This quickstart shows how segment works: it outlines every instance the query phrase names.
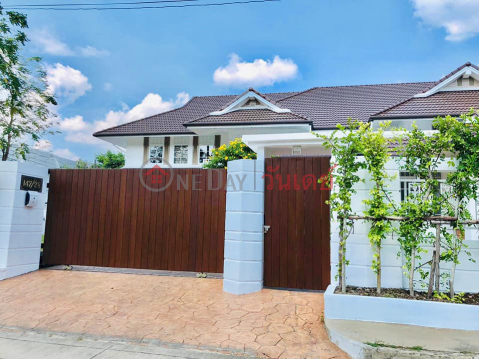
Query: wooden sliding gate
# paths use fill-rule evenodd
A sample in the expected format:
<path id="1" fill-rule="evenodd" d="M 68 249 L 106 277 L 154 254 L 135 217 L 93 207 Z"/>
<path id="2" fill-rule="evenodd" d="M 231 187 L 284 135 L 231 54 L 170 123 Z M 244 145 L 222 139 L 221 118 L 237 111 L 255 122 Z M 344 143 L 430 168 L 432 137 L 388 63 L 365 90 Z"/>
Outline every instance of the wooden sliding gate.
<path id="1" fill-rule="evenodd" d="M 316 183 L 319 178 L 328 173 L 330 165 L 330 157 L 287 157 L 281 158 L 266 159 L 265 218 L 265 225 L 271 226 L 265 235 L 264 258 L 264 286 L 299 289 L 325 290 L 330 282 L 330 212 L 329 207 L 326 203 L 330 196 L 330 191 Z"/>
<path id="2" fill-rule="evenodd" d="M 165 170 L 152 176 L 152 183 L 162 183 L 172 177 L 171 184 L 165 191 L 151 191 L 145 187 L 140 179 L 140 169 L 104 170 L 50 170 L 50 177 L 43 262 L 46 266 L 59 264 L 201 272 L 222 273 L 224 256 L 224 230 L 226 206 L 226 170 L 185 169 Z"/>

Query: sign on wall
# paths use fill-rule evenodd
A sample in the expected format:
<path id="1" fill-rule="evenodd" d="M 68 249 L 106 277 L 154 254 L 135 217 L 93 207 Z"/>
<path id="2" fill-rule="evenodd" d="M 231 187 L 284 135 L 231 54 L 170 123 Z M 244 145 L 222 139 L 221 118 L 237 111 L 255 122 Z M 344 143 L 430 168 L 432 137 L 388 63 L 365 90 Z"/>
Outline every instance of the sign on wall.
<path id="1" fill-rule="evenodd" d="M 20 190 L 34 191 L 41 192 L 42 192 L 43 183 L 43 179 L 41 178 L 34 177 L 23 175 L 21 177 Z"/>

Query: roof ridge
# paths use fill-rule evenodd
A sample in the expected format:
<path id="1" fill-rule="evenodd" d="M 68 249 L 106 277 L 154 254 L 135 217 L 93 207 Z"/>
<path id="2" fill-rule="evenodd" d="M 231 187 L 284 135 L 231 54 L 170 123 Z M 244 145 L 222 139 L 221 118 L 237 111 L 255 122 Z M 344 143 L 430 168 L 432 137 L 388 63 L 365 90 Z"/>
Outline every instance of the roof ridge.
<path id="1" fill-rule="evenodd" d="M 296 93 L 290 96 L 288 96 L 277 101 L 280 102 L 284 100 L 289 99 L 296 96 L 303 94 L 318 88 L 319 87 L 314 87 L 310 88 L 301 92 Z"/>
<path id="2" fill-rule="evenodd" d="M 369 116 L 369 119 L 373 118 L 380 115 L 381 114 L 391 110 L 401 105 L 414 99 L 414 96 L 411 97 L 405 100 L 399 102 L 387 108 L 373 114 Z"/>
<path id="3" fill-rule="evenodd" d="M 183 125 L 187 125 L 193 123 L 194 123 L 208 117 L 213 116 L 210 114 L 208 114 L 206 115 L 184 123 Z M 232 112 L 246 111 L 264 110 L 265 111 L 276 112 L 268 108 L 261 108 L 259 109 L 241 109 L 233 111 Z M 312 122 L 313 120 L 307 118 L 303 116 L 298 114 L 291 111 L 289 113 L 306 121 Z M 215 115 L 218 116 L 218 117 L 230 114 L 231 112 L 229 112 L 228 113 L 221 115 Z M 286 114 L 288 113 L 283 113 Z"/>

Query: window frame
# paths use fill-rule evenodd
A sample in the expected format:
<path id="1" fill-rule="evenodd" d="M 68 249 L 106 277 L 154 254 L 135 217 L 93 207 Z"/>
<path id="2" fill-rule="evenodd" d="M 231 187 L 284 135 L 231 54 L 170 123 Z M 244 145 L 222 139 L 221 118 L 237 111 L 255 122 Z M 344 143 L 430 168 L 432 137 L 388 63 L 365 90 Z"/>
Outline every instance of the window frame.
<path id="1" fill-rule="evenodd" d="M 198 145 L 198 164 L 200 164 L 200 165 L 208 163 L 209 159 L 211 156 L 215 148 L 214 144 L 205 144 L 201 145 Z M 206 151 L 207 156 L 204 160 L 204 162 L 200 162 L 202 161 L 201 154 L 201 148 L 204 147 L 209 147 L 209 150 Z"/>
<path id="2" fill-rule="evenodd" d="M 173 163 L 176 165 L 188 165 L 189 163 L 189 152 L 190 146 L 185 144 L 176 144 L 174 145 L 173 146 Z M 186 160 L 183 164 L 183 162 L 177 162 L 176 152 L 177 154 L 176 148 L 178 147 L 185 147 L 186 149 L 186 153 L 185 151 L 186 156 Z"/>
<path id="3" fill-rule="evenodd" d="M 156 164 L 158 163 L 162 164 L 164 161 L 164 152 L 165 146 L 162 144 L 158 144 L 160 145 L 150 145 L 149 148 L 149 163 L 153 163 Z M 153 162 L 152 159 L 152 154 L 151 152 L 153 147 L 160 147 L 161 149 L 161 161 L 159 162 L 155 161 Z M 158 157 L 160 156 L 155 156 L 155 158 Z"/>

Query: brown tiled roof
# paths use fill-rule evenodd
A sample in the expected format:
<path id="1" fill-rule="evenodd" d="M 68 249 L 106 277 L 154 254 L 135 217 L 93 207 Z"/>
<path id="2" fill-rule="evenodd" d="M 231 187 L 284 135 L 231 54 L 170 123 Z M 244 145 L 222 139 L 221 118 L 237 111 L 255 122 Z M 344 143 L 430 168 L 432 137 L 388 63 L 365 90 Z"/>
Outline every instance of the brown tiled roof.
<path id="1" fill-rule="evenodd" d="M 378 118 L 410 118 L 431 117 L 444 116 L 448 115 L 455 116 L 468 112 L 473 107 L 479 110 L 479 91 L 470 90 L 472 91 L 455 91 L 439 92 L 428 97 L 422 97 L 412 98 L 404 102 L 372 116 L 371 119 Z"/>
<path id="2" fill-rule="evenodd" d="M 410 98 L 424 89 L 430 86 L 432 82 L 425 82 L 423 83 L 407 83 L 375 85 L 344 86 L 336 87 L 318 87 L 278 101 L 281 106 L 290 110 L 299 115 L 312 120 L 314 129 L 333 128 L 338 124 L 346 124 L 348 118 L 353 118 L 362 121 L 368 121 L 370 116 L 380 111 Z"/>
<path id="3" fill-rule="evenodd" d="M 277 113 L 268 109 L 251 109 L 246 110 L 239 110 L 220 115 L 209 115 L 191 122 L 187 124 L 188 127 L 210 125 L 237 125 L 260 124 L 283 123 L 281 124 L 290 123 L 301 123 L 310 124 L 312 121 L 306 119 L 293 113 Z"/>
<path id="4" fill-rule="evenodd" d="M 301 92 L 274 93 L 264 94 L 265 98 L 275 102 L 280 107 L 289 109 L 297 116 L 312 121 L 314 129 L 333 128 L 339 123 L 345 124 L 350 117 L 363 121 L 367 121 L 371 115 L 408 99 L 414 95 L 431 86 L 432 82 L 412 83 L 332 87 L 320 87 Z M 183 107 L 167 112 L 97 132 L 93 135 L 99 137 L 108 136 L 149 135 L 184 134 L 193 134 L 184 125 L 190 122 L 206 117 L 212 112 L 221 110 L 237 99 L 238 95 L 226 95 L 224 96 L 209 96 L 195 97 Z M 255 112 L 255 117 L 259 115 L 259 110 L 247 110 Z M 259 124 L 262 119 L 254 121 Z M 272 120 L 263 120 L 268 123 Z"/>

